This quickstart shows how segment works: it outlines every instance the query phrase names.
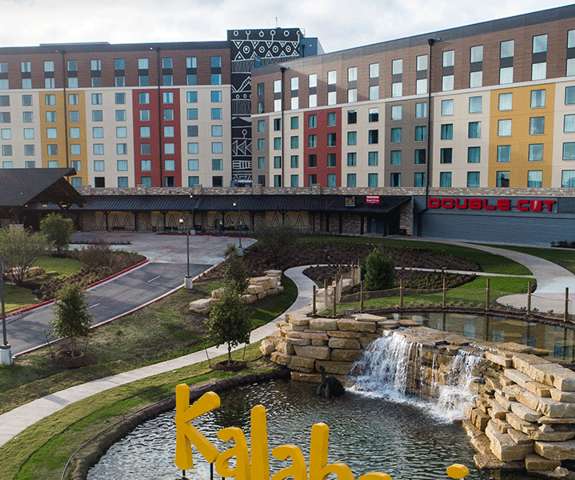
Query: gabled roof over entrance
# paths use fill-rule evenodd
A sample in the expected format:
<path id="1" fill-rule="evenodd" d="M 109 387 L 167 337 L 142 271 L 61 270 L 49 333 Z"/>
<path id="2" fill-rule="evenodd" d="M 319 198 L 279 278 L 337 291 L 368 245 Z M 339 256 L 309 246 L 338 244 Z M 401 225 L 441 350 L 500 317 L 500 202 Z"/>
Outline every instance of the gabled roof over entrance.
<path id="1" fill-rule="evenodd" d="M 43 168 L 33 169 L 0 169 L 0 208 L 22 208 L 34 203 L 49 203 L 61 205 L 82 204 L 82 196 L 70 184 L 65 177 L 75 174 L 75 170 L 66 168 L 55 169 Z"/>

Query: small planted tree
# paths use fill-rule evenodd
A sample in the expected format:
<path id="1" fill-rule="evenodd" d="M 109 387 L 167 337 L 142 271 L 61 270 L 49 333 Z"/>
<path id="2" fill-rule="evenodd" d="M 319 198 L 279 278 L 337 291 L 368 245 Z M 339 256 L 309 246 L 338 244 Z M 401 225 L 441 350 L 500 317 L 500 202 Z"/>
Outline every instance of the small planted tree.
<path id="1" fill-rule="evenodd" d="M 282 268 L 284 260 L 291 254 L 293 244 L 297 239 L 297 232 L 292 227 L 283 225 L 284 226 L 271 226 L 258 230 L 257 238 L 258 238 L 257 248 L 265 251 L 273 261 L 276 268 Z"/>
<path id="2" fill-rule="evenodd" d="M 49 250 L 50 244 L 44 235 L 39 233 L 32 233 L 24 229 L 18 228 L 4 228 L 0 230 L 0 256 L 3 260 L 6 270 L 10 270 L 11 276 L 15 283 L 20 284 L 25 280 L 30 269 L 39 257 L 45 254 Z"/>
<path id="3" fill-rule="evenodd" d="M 68 345 L 66 355 L 72 358 L 80 356 L 84 353 L 79 347 L 79 343 L 80 339 L 87 339 L 90 331 L 91 317 L 84 296 L 83 292 L 79 286 L 72 284 L 66 286 L 58 292 L 57 300 L 55 304 L 55 316 L 51 326 L 53 335 L 58 338 L 66 338 Z"/>
<path id="4" fill-rule="evenodd" d="M 60 254 L 67 249 L 72 235 L 74 231 L 74 224 L 72 220 L 68 218 L 66 218 L 59 214 L 51 213 L 42 219 L 40 225 L 40 231 L 52 244 L 56 248 L 57 254 Z"/>
<path id="5" fill-rule="evenodd" d="M 392 288 L 394 284 L 395 272 L 393 263 L 378 249 L 374 249 L 367 257 L 365 261 L 365 276 L 366 288 L 369 290 L 383 290 Z"/>
<path id="6" fill-rule="evenodd" d="M 224 280 L 227 286 L 232 289 L 240 295 L 242 295 L 246 290 L 249 284 L 247 271 L 243 257 L 239 255 L 237 249 L 234 247 L 228 250 L 227 254 L 226 267 L 224 275 Z"/>
<path id="7" fill-rule="evenodd" d="M 232 366 L 232 361 L 231 352 L 233 348 L 243 343 L 249 343 L 250 329 L 249 313 L 246 307 L 242 302 L 238 292 L 226 285 L 224 294 L 220 300 L 214 304 L 210 312 L 208 323 L 208 331 L 209 339 L 218 346 L 224 344 L 227 346 L 228 354 L 227 366 Z"/>

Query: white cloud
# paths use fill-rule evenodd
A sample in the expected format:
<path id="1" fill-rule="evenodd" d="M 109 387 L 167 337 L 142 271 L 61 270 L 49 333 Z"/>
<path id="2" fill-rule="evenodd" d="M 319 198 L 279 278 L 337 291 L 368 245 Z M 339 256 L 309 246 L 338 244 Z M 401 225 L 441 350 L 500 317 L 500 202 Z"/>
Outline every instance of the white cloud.
<path id="1" fill-rule="evenodd" d="M 33 45 L 41 43 L 109 41 L 115 43 L 125 42 L 225 40 L 227 28 L 275 27 L 277 16 L 280 26 L 298 26 L 305 29 L 307 35 L 319 37 L 327 52 L 420 33 L 569 4 L 565 2 L 549 0 L 471 0 L 448 1 L 444 0 L 313 0 L 293 0 L 289 2 L 284 0 L 86 0 L 0 0 L 0 13 L 3 27 L 0 31 L 0 46 Z"/>

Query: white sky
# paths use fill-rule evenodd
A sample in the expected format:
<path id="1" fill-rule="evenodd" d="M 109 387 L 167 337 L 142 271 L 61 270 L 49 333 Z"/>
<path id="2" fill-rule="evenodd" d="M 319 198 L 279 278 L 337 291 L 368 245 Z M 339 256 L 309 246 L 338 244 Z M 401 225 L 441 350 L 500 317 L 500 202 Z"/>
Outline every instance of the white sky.
<path id="1" fill-rule="evenodd" d="M 332 51 L 420 33 L 569 4 L 570 2 L 551 0 L 309 0 L 37 0 L 0 0 L 0 46 L 31 45 L 42 43 L 107 41 L 114 43 L 128 43 L 158 41 L 181 41 L 226 40 L 226 29 L 240 28 L 275 27 L 277 16 L 279 26 L 303 28 L 308 36 L 318 36 L 325 50 Z"/>

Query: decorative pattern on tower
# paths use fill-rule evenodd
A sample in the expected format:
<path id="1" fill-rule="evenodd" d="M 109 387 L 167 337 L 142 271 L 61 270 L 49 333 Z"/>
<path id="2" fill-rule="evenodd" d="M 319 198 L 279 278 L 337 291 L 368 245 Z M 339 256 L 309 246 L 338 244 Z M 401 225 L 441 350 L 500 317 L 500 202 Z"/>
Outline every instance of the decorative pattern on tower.
<path id="1" fill-rule="evenodd" d="M 231 71 L 232 103 L 231 108 L 232 140 L 232 182 L 239 184 L 252 184 L 252 165 L 251 150 L 252 146 L 251 109 L 251 72 L 254 65 L 276 62 L 281 59 L 300 56 L 300 48 L 303 35 L 300 29 L 296 28 L 289 29 L 278 28 L 274 29 L 236 30 L 229 30 L 228 35 L 231 51 Z"/>

